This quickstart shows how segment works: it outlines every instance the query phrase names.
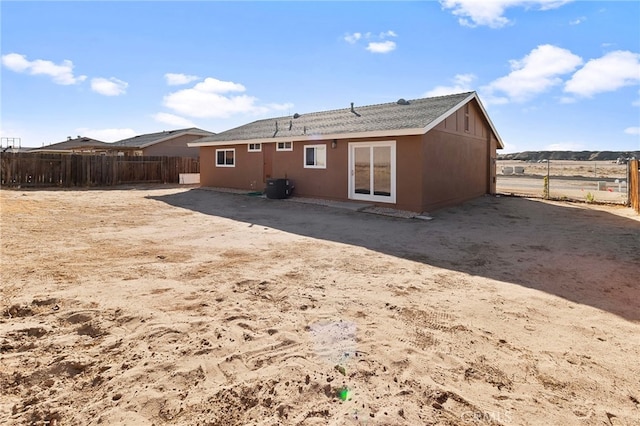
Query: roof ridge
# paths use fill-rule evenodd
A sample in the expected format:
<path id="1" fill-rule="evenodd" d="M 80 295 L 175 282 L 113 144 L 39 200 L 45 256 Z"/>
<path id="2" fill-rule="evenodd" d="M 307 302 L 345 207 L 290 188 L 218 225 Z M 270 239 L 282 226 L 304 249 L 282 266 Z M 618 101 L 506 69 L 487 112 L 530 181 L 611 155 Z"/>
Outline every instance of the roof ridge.
<path id="1" fill-rule="evenodd" d="M 410 99 L 407 101 L 412 102 L 423 100 L 430 100 L 434 99 L 465 95 L 470 95 L 476 91 L 470 90 L 472 91 L 461 92 L 452 94 L 436 96 L 425 97 Z M 351 111 L 351 106 L 344 108 L 337 108 L 326 110 L 315 111 L 304 113 L 299 113 L 300 117 L 315 114 L 333 113 L 343 111 Z M 294 119 L 293 117 L 296 113 L 288 115 L 276 117 L 272 117 L 256 120 L 248 124 L 281 119 Z M 374 104 L 362 105 L 358 106 L 354 104 L 353 108 L 362 108 L 377 107 L 387 105 L 396 104 L 398 100 Z"/>
<path id="2" fill-rule="evenodd" d="M 140 134 L 129 138 L 125 138 L 111 143 L 118 143 L 122 143 L 127 141 L 131 141 L 140 138 L 151 138 L 158 137 L 164 135 L 169 135 L 175 133 L 194 131 L 199 133 L 203 133 L 209 135 L 214 135 L 216 132 L 211 132 L 206 130 L 195 127 L 191 127 L 189 128 L 183 128 L 171 130 L 164 130 L 155 132 Z"/>

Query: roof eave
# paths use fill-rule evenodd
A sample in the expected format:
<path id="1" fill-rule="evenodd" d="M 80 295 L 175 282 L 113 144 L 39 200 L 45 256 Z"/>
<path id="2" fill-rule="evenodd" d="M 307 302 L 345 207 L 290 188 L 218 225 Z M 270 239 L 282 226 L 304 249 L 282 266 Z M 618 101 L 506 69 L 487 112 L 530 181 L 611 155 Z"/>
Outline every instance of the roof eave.
<path id="1" fill-rule="evenodd" d="M 70 149 L 56 149 L 38 148 L 34 148 L 36 149 L 32 149 L 28 150 L 28 152 L 47 153 L 51 153 L 58 154 L 56 153 L 65 154 L 70 154 L 76 152 Z"/>
<path id="2" fill-rule="evenodd" d="M 495 136 L 498 143 L 498 149 L 504 149 L 504 144 L 500 136 L 497 132 L 486 110 L 482 104 L 476 92 L 474 91 L 461 101 L 432 121 L 426 128 L 425 133 L 435 127 L 443 121 L 448 117 L 454 112 L 470 101 L 474 99 L 478 102 L 483 114 L 491 128 L 491 129 Z"/>
<path id="3" fill-rule="evenodd" d="M 388 137 L 400 136 L 421 135 L 426 133 L 427 128 L 410 128 L 406 129 L 396 129 L 380 131 L 341 133 L 290 136 L 284 137 L 261 138 L 251 139 L 246 139 L 223 141 L 192 142 L 187 144 L 190 147 L 204 147 L 213 146 L 236 145 L 251 143 L 266 143 L 289 142 L 302 142 L 337 139 L 356 139 L 365 138 Z"/>
<path id="4" fill-rule="evenodd" d="M 485 108 L 476 93 L 475 91 L 473 94 L 473 98 L 475 98 L 492 130 L 495 136 L 498 143 L 498 149 L 504 149 L 504 144 L 494 125 L 489 116 Z"/>

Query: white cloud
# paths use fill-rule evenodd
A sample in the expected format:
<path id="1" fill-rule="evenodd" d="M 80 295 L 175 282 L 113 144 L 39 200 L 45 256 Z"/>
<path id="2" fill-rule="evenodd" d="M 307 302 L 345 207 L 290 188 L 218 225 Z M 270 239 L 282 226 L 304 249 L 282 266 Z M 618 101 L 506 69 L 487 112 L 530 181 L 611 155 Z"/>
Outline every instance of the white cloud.
<path id="1" fill-rule="evenodd" d="M 358 32 L 354 32 L 356 33 L 345 35 L 344 40 L 351 44 L 355 44 L 356 42 L 362 38 L 362 34 Z"/>
<path id="2" fill-rule="evenodd" d="M 640 54 L 633 53 L 628 51 L 614 51 L 607 54 L 600 58 L 589 60 L 584 67 L 577 71 L 568 82 L 566 82 L 564 90 L 582 97 L 590 97 L 595 94 L 605 92 L 614 91 L 624 86 L 634 85 L 640 83 Z"/>
<path id="3" fill-rule="evenodd" d="M 509 103 L 510 102 L 509 98 L 502 96 L 496 96 L 489 93 L 483 93 L 482 96 L 482 101 L 485 106 L 494 105 L 504 105 Z"/>
<path id="4" fill-rule="evenodd" d="M 582 16 L 580 17 L 575 19 L 569 22 L 570 25 L 578 25 L 586 21 L 586 17 Z"/>
<path id="5" fill-rule="evenodd" d="M 93 78 L 91 81 L 91 88 L 93 91 L 106 96 L 116 96 L 121 95 L 126 93 L 126 88 L 128 87 L 128 83 L 113 77 L 109 79 L 103 78 Z"/>
<path id="6" fill-rule="evenodd" d="M 464 92 L 472 91 L 471 84 L 476 78 L 476 76 L 472 74 L 457 74 L 452 80 L 454 85 L 448 86 L 437 86 L 423 95 L 424 97 L 428 97 L 441 96 Z"/>
<path id="7" fill-rule="evenodd" d="M 202 82 L 198 83 L 192 88 L 180 90 L 166 95 L 163 102 L 165 106 L 178 113 L 189 117 L 206 118 L 227 118 L 234 114 L 242 113 L 261 114 L 274 110 L 290 109 L 293 104 L 271 104 L 259 105 L 257 98 L 243 94 L 239 95 L 228 95 L 227 92 L 245 92 L 246 88 L 241 84 L 228 81 L 223 81 L 213 78 L 207 78 Z"/>
<path id="8" fill-rule="evenodd" d="M 187 119 L 183 117 L 176 115 L 168 113 L 161 112 L 153 115 L 154 120 L 159 121 L 157 122 L 168 124 L 172 126 L 189 128 L 192 127 L 196 127 L 194 123 Z"/>
<path id="9" fill-rule="evenodd" d="M 397 33 L 393 30 L 389 30 L 375 35 L 370 32 L 364 34 L 357 32 L 345 35 L 344 40 L 351 44 L 356 44 L 360 39 L 365 40 L 368 42 L 365 49 L 372 53 L 388 53 L 396 49 L 397 46 L 395 42 L 387 39 L 393 37 L 398 37 Z"/>
<path id="10" fill-rule="evenodd" d="M 370 42 L 365 50 L 367 50 L 373 53 L 388 53 L 396 49 L 396 43 L 392 41 L 388 40 L 381 42 Z"/>
<path id="11" fill-rule="evenodd" d="M 560 143 L 555 143 L 547 145 L 543 150 L 554 151 L 580 151 L 585 149 L 585 145 L 580 142 L 558 142 Z"/>
<path id="12" fill-rule="evenodd" d="M 562 80 L 559 76 L 573 71 L 583 63 L 582 59 L 568 50 L 551 45 L 542 45 L 537 47 L 521 60 L 511 60 L 510 63 L 512 71 L 506 76 L 497 79 L 482 88 L 489 96 L 494 96 L 494 92 L 503 92 L 511 101 L 524 102 L 537 94 L 545 91 L 551 87 L 561 84 Z"/>
<path id="13" fill-rule="evenodd" d="M 172 73 L 166 73 L 164 77 L 168 85 L 181 85 L 188 84 L 193 81 L 199 80 L 200 78 L 198 76 L 182 74 Z"/>
<path id="14" fill-rule="evenodd" d="M 640 135 L 640 127 L 629 127 L 624 130 L 625 135 L 626 134 L 633 135 Z"/>
<path id="15" fill-rule="evenodd" d="M 441 0 L 440 3 L 443 9 L 452 9 L 453 15 L 458 16 L 460 25 L 471 27 L 483 26 L 487 26 L 491 28 L 500 28 L 510 24 L 509 19 L 503 16 L 506 9 L 514 7 L 520 7 L 529 8 L 536 7 L 540 10 L 547 10 L 559 7 L 567 3 L 572 0 L 492 0 L 488 1 L 470 0 Z"/>
<path id="16" fill-rule="evenodd" d="M 572 104 L 576 102 L 576 99 L 572 97 L 560 97 L 559 102 L 562 104 Z"/>
<path id="17" fill-rule="evenodd" d="M 50 61 L 40 59 L 32 61 L 27 60 L 25 55 L 13 53 L 2 56 L 2 64 L 7 68 L 13 71 L 21 73 L 28 73 L 32 75 L 46 75 L 51 77 L 56 84 L 65 85 L 72 85 L 84 81 L 87 77 L 83 75 L 77 77 L 73 75 L 73 70 L 74 66 L 72 62 L 68 60 L 64 60 L 61 64 L 58 65 Z"/>
<path id="18" fill-rule="evenodd" d="M 294 104 L 290 103 L 276 104 L 278 103 L 269 103 L 271 104 L 266 104 L 266 108 L 269 110 L 282 111 L 287 111 L 293 108 Z"/>
<path id="19" fill-rule="evenodd" d="M 99 129 L 81 128 L 77 128 L 74 133 L 82 136 L 87 137 L 105 142 L 113 142 L 124 139 L 130 138 L 136 136 L 137 134 L 133 129 L 127 128 L 115 128 Z"/>
<path id="20" fill-rule="evenodd" d="M 18 72 L 23 72 L 29 69 L 31 65 L 31 62 L 27 60 L 25 56 L 14 53 L 10 53 L 12 54 L 2 55 L 2 61 L 3 65 L 13 71 Z"/>
<path id="21" fill-rule="evenodd" d="M 205 92 L 217 93 L 236 92 L 243 92 L 247 89 L 241 84 L 228 81 L 223 81 L 213 78 L 207 78 L 202 82 L 198 83 L 194 88 L 194 89 Z"/>
<path id="22" fill-rule="evenodd" d="M 214 93 L 209 93 L 200 91 L 193 89 L 188 89 L 167 95 L 164 99 L 164 105 L 169 108 L 184 115 L 201 118 L 227 118 L 236 113 L 249 113 L 255 111 L 255 106 L 256 98 L 244 95 L 229 97 Z"/>

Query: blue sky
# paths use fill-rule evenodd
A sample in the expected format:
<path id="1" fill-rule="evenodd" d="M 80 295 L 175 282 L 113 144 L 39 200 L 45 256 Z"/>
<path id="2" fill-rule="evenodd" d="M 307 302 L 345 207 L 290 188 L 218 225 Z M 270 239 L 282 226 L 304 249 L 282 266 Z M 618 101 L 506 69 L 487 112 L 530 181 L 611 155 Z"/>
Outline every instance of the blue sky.
<path id="1" fill-rule="evenodd" d="M 362 105 L 476 90 L 509 152 L 532 150 L 640 150 L 640 1 L 592 1 L 447 0 L 420 2 L 176 2 L 154 1 L 132 2 L 1 2 L 1 136 L 21 138 L 22 146 L 40 146 L 80 135 L 110 142 L 140 134 L 194 126 L 217 133 L 262 118 Z"/>

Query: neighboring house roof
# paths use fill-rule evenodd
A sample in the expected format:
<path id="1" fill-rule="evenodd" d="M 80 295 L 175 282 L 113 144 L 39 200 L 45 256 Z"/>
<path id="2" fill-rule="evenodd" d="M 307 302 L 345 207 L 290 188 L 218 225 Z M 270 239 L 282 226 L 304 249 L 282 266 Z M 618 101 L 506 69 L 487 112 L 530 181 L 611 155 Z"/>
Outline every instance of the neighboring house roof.
<path id="1" fill-rule="evenodd" d="M 139 135 L 132 138 L 124 139 L 113 143 L 112 145 L 134 148 L 139 148 L 141 149 L 177 137 L 189 134 L 192 135 L 205 136 L 214 135 L 214 133 L 197 128 L 188 128 L 186 129 L 182 129 Z"/>
<path id="2" fill-rule="evenodd" d="M 113 148 L 111 144 L 90 138 L 86 137 L 79 137 L 74 139 L 69 139 L 66 141 L 52 144 L 38 148 L 33 149 L 30 151 L 71 151 L 75 149 L 90 149 L 94 148 L 101 149 L 109 149 Z"/>
<path id="3" fill-rule="evenodd" d="M 482 111 L 497 139 L 499 148 L 505 147 L 475 92 L 466 92 L 458 94 L 405 101 L 402 99 L 396 102 L 367 106 L 355 106 L 343 109 L 259 120 L 236 128 L 197 140 L 187 145 L 192 147 L 225 145 L 250 141 L 257 143 L 262 143 L 297 140 L 310 140 L 367 137 L 377 137 L 425 134 L 459 108 L 471 100 L 476 99 Z"/>
<path id="4" fill-rule="evenodd" d="M 5 152 L 12 153 L 19 153 L 28 152 L 32 150 L 34 148 L 26 147 L 15 147 L 9 146 L 7 147 L 3 147 L 0 151 L 0 152 L 5 153 Z"/>

